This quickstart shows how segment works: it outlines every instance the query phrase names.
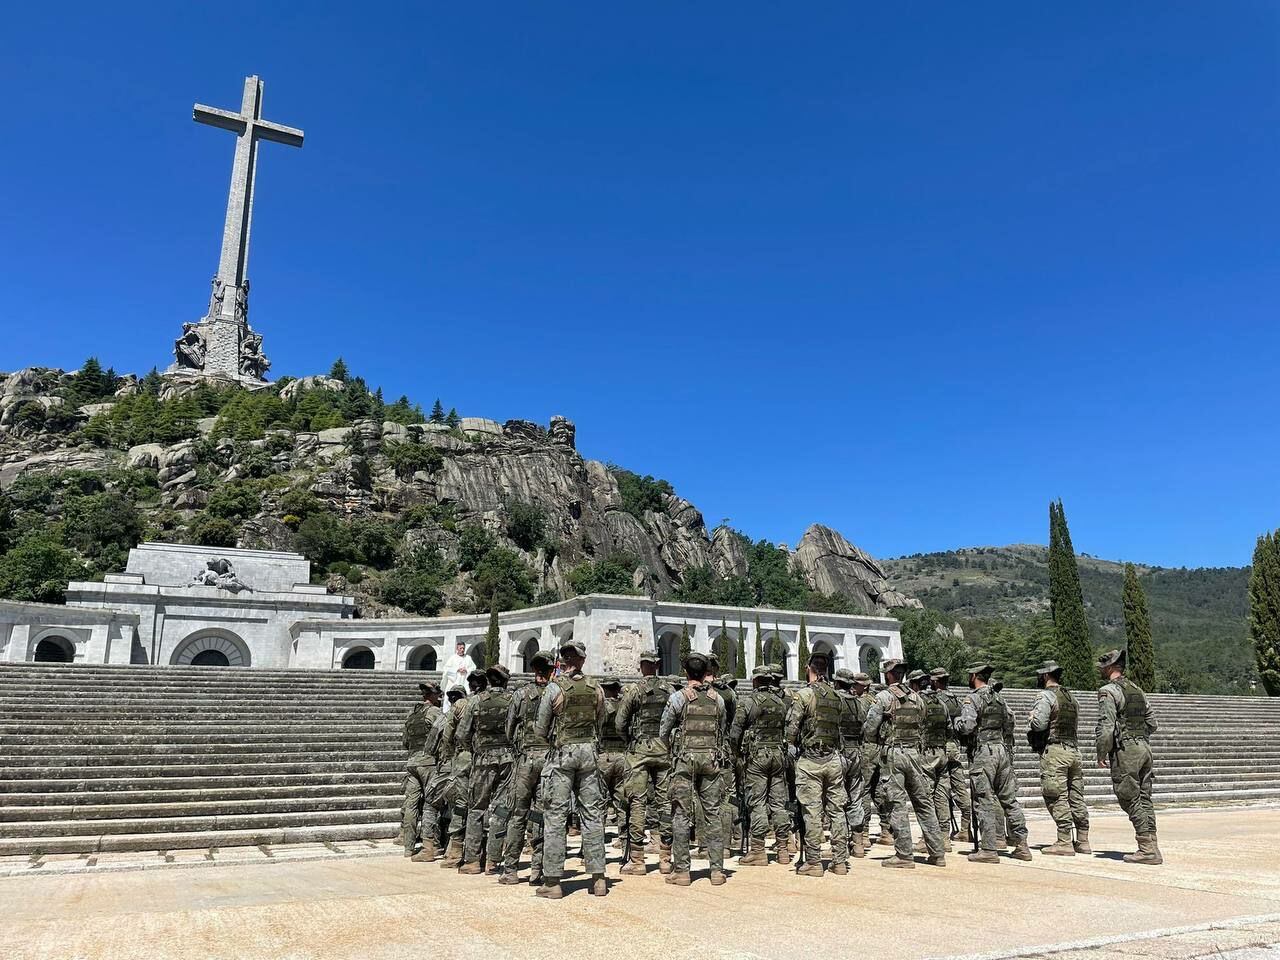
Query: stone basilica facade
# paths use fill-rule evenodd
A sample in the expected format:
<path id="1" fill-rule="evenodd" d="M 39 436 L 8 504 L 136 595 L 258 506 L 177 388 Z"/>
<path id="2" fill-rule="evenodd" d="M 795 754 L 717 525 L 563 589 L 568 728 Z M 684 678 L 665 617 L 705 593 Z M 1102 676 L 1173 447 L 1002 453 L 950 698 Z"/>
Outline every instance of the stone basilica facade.
<path id="1" fill-rule="evenodd" d="M 483 664 L 488 615 L 360 619 L 352 597 L 329 594 L 324 586 L 310 584 L 310 562 L 298 554 L 145 542 L 131 551 L 125 571 L 98 582 L 70 582 L 65 606 L 0 601 L 0 661 L 44 661 L 113 664 L 193 665 L 262 668 L 436 670 L 461 642 L 476 662 Z M 500 614 L 500 661 L 515 673 L 527 671 L 532 654 L 571 637 L 586 640 L 590 672 L 636 674 L 640 650 L 657 647 L 663 657 L 663 673 L 677 673 L 681 635 L 687 630 L 692 650 L 709 651 L 724 632 L 734 660 L 741 630 L 748 674 L 755 665 L 756 623 L 764 659 L 785 663 L 789 679 L 803 674 L 798 660 L 801 612 L 675 603 L 632 596 L 592 595 Z M 831 653 L 835 664 L 874 673 L 883 659 L 901 655 L 900 623 L 895 618 L 803 613 L 809 649 Z"/>

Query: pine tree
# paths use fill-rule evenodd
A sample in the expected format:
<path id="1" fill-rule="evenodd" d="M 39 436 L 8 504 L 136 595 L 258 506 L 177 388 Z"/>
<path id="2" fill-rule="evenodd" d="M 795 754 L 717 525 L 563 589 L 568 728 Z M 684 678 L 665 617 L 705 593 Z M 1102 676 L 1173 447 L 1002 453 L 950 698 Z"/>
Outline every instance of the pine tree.
<path id="1" fill-rule="evenodd" d="M 343 359 L 339 356 L 335 361 L 331 367 L 329 374 L 330 378 L 346 382 L 349 378 L 349 371 Z"/>
<path id="2" fill-rule="evenodd" d="M 1146 597 L 1138 578 L 1137 570 L 1132 563 L 1126 563 L 1123 591 L 1123 602 L 1127 657 L 1127 674 L 1132 681 L 1145 690 L 1152 690 L 1155 685 L 1155 662 L 1151 626 Z"/>
<path id="3" fill-rule="evenodd" d="M 802 677 L 804 672 L 807 667 L 810 655 L 809 650 L 807 631 L 806 617 L 802 614 L 800 621 L 799 632 L 797 662 L 797 676 Z"/>
<path id="4" fill-rule="evenodd" d="M 430 422 L 440 424 L 445 423 L 445 412 L 440 399 L 436 398 L 429 416 Z"/>
<path id="5" fill-rule="evenodd" d="M 1050 587 L 1050 610 L 1056 636 L 1057 658 L 1064 669 L 1064 683 L 1067 687 L 1080 690 L 1093 689 L 1098 685 L 1097 671 L 1085 613 L 1077 563 L 1062 502 L 1050 503 L 1050 548 L 1049 565 Z"/>
<path id="6" fill-rule="evenodd" d="M 739 679 L 746 679 L 746 671 L 745 631 L 741 619 L 738 626 L 736 650 L 736 661 L 735 665 L 734 676 Z"/>
<path id="7" fill-rule="evenodd" d="M 461 423 L 462 419 L 455 408 L 450 408 L 445 420 L 446 425 L 451 428 L 457 428 Z"/>
<path id="8" fill-rule="evenodd" d="M 1249 584 L 1249 629 L 1254 646 L 1259 675 L 1268 696 L 1280 696 L 1280 530 L 1258 537 L 1254 553 Z"/>
<path id="9" fill-rule="evenodd" d="M 692 651 L 691 641 L 687 621 L 682 626 L 682 630 L 679 646 L 681 665 Z"/>
<path id="10" fill-rule="evenodd" d="M 500 656 L 500 637 L 498 617 L 498 599 L 495 593 L 491 606 L 488 627 L 486 634 L 486 666 L 498 664 Z"/>
<path id="11" fill-rule="evenodd" d="M 758 614 L 755 618 L 754 665 L 758 667 L 764 665 L 765 661 L 762 644 L 762 631 Z"/>

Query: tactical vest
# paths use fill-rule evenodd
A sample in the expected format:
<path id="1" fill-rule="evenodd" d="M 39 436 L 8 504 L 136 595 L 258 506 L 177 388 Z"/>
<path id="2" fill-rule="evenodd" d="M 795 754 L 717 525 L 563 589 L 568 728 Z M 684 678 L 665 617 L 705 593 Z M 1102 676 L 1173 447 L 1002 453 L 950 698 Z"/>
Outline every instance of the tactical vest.
<path id="1" fill-rule="evenodd" d="M 1122 676 L 1115 682 L 1120 686 L 1125 698 L 1125 702 L 1120 720 L 1120 739 L 1147 739 L 1150 733 L 1146 719 L 1147 703 L 1144 692 L 1134 683 L 1126 677 Z"/>
<path id="2" fill-rule="evenodd" d="M 947 743 L 958 741 L 958 736 L 954 725 L 961 712 L 961 706 L 960 697 L 948 690 L 938 692 L 938 698 L 946 707 L 948 718 L 951 722 L 947 735 Z"/>
<path id="3" fill-rule="evenodd" d="M 671 691 L 662 679 L 657 677 L 650 677 L 642 681 L 639 705 L 632 715 L 630 730 L 632 740 L 637 742 L 655 739 L 659 735 L 661 720 Z"/>
<path id="4" fill-rule="evenodd" d="M 605 716 L 604 725 L 599 738 L 599 748 L 602 753 L 621 753 L 626 751 L 626 739 L 617 732 L 615 720 L 621 700 L 620 699 L 607 699 L 605 705 Z"/>
<path id="5" fill-rule="evenodd" d="M 1007 709 L 1002 699 L 989 687 L 985 687 L 986 694 L 978 693 L 975 697 L 979 717 L 976 735 L 977 742 L 983 744 L 1005 744 L 1005 733 Z"/>
<path id="6" fill-rule="evenodd" d="M 474 752 L 478 754 L 511 747 L 506 731 L 506 720 L 512 696 L 506 689 L 492 689 L 486 691 L 477 701 L 472 709 L 473 736 L 472 745 Z"/>
<path id="7" fill-rule="evenodd" d="M 686 688 L 685 696 L 693 695 L 685 704 L 681 729 L 681 754 L 715 755 L 720 747 L 720 705 L 707 687 L 700 685 Z"/>
<path id="8" fill-rule="evenodd" d="M 546 688 L 545 684 L 530 683 L 518 693 L 521 698 L 518 737 L 520 749 L 525 752 L 535 752 L 548 747 L 549 743 L 546 739 L 537 735 L 535 731 L 537 713 Z"/>
<path id="9" fill-rule="evenodd" d="M 785 709 L 781 697 L 772 692 L 761 691 L 753 694 L 753 699 L 758 709 L 749 731 L 750 743 L 753 749 L 779 749 L 783 743 L 785 723 Z M 740 703 L 739 709 L 747 709 Z"/>
<path id="10" fill-rule="evenodd" d="M 1048 742 L 1065 744 L 1074 747 L 1077 743 L 1078 709 L 1075 700 L 1063 686 L 1053 688 L 1056 695 L 1055 715 L 1049 729 Z"/>
<path id="11" fill-rule="evenodd" d="M 910 689 L 901 684 L 893 684 L 888 689 L 891 696 L 890 717 L 890 726 L 887 741 L 889 745 L 901 748 L 917 748 L 921 746 L 922 735 L 925 719 L 925 709 L 918 695 L 914 695 Z"/>
<path id="12" fill-rule="evenodd" d="M 556 723 L 556 743 L 557 747 L 581 743 L 595 743 L 597 739 L 596 711 L 599 698 L 597 681 L 575 673 L 572 677 L 562 676 L 555 681 L 564 697 L 563 707 Z"/>
<path id="13" fill-rule="evenodd" d="M 444 729 L 444 715 L 437 707 L 430 717 L 430 725 L 423 746 L 424 752 L 438 762 L 442 761 L 441 752 L 441 741 Z"/>
<path id="14" fill-rule="evenodd" d="M 862 741 L 862 722 L 863 718 L 858 698 L 850 693 L 839 693 L 841 710 L 840 729 L 844 748 L 858 747 Z"/>
<path id="15" fill-rule="evenodd" d="M 818 681 L 806 688 L 814 694 L 813 714 L 808 720 L 803 736 L 803 747 L 806 753 L 821 754 L 829 753 L 841 747 L 841 708 L 840 697 L 832 687 L 824 682 Z"/>
<path id="16" fill-rule="evenodd" d="M 425 705 L 415 706 L 406 720 L 404 738 L 409 754 L 418 753 L 423 747 L 430 731 L 430 720 Z"/>
<path id="17" fill-rule="evenodd" d="M 923 728 L 924 732 L 924 747 L 928 749 L 945 748 L 948 738 L 948 723 L 949 717 L 947 707 L 939 695 L 923 696 L 924 706 Z"/>

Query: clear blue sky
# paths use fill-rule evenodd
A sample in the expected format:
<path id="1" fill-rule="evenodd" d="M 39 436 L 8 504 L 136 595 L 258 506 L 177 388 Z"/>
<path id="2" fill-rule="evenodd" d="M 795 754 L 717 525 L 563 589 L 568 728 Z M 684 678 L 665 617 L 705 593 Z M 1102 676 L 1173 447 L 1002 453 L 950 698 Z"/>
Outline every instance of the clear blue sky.
<path id="1" fill-rule="evenodd" d="M 497 419 L 571 417 L 584 454 L 668 478 L 715 523 L 726 517 L 751 535 L 794 543 L 810 521 L 826 522 L 878 556 L 1046 538 L 1048 499 L 1063 497 L 1078 550 L 1174 566 L 1246 564 L 1257 534 L 1280 524 L 1278 76 L 1280 8 L 1268 2 L 1087 4 L 465 3 L 333 5 L 221 4 L 23 4 L 8 10 L 0 37 L 0 82 L 7 104 L 0 213 L 1 370 L 34 364 L 74 367 L 92 353 L 122 372 L 166 365 L 181 323 L 201 316 L 217 257 L 234 137 L 190 120 L 193 101 L 235 109 L 245 74 L 264 77 L 266 118 L 306 128 L 305 148 L 262 147 L 251 259 L 252 318 L 279 375 L 325 371 L 336 354 L 384 391 Z"/>

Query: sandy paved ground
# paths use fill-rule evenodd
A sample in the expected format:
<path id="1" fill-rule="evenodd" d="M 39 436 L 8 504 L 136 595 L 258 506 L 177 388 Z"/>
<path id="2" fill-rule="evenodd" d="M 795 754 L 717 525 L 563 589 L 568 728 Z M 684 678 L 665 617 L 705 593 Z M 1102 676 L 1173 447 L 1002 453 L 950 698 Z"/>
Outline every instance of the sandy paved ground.
<path id="1" fill-rule="evenodd" d="M 570 895 L 560 902 L 538 901 L 528 886 L 510 887 L 384 856 L 0 878 L 0 953 L 6 958 L 401 958 L 556 958 L 624 953 L 628 960 L 662 956 L 668 960 L 764 957 L 811 958 L 870 955 L 878 958 L 1042 954 L 1086 960 L 1120 957 L 1190 957 L 1280 943 L 1280 808 L 1220 808 L 1161 814 L 1161 840 L 1167 863 L 1158 869 L 1124 864 L 1111 852 L 1131 849 L 1132 836 L 1126 819 L 1105 813 L 1094 820 L 1095 857 L 975 866 L 956 854 L 946 869 L 882 870 L 874 859 L 855 863 L 849 877 L 801 878 L 781 867 L 735 869 L 727 886 L 712 888 L 695 860 L 695 885 L 686 889 L 669 888 L 657 874 L 618 881 L 604 900 L 588 896 L 579 881 L 565 884 Z M 1032 840 L 1049 841 L 1049 824 L 1037 818 Z"/>

